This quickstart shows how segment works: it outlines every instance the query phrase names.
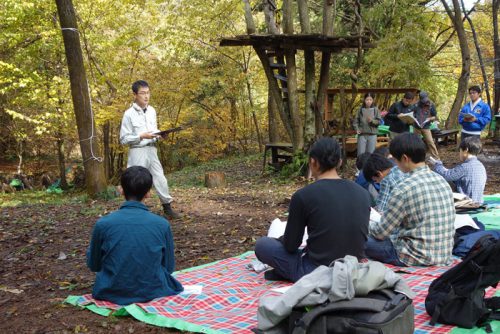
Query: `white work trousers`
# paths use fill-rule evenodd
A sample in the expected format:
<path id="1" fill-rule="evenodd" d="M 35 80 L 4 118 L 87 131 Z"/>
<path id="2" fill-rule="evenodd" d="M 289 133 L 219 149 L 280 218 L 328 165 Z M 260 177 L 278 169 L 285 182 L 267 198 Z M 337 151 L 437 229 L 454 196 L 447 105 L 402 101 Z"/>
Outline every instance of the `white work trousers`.
<path id="1" fill-rule="evenodd" d="M 158 158 L 156 146 L 146 146 L 144 147 L 130 148 L 127 167 L 136 166 L 141 166 L 147 168 L 152 175 L 153 181 L 153 185 L 159 197 L 162 204 L 170 203 L 173 200 L 169 193 L 168 182 L 164 174 L 162 166 Z"/>

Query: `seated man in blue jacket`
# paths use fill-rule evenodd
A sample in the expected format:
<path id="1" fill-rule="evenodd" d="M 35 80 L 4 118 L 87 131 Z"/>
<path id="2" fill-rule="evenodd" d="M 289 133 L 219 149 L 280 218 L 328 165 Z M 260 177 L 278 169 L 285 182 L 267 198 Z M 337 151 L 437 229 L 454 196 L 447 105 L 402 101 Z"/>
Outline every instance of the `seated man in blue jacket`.
<path id="1" fill-rule="evenodd" d="M 478 86 L 473 86 L 469 88 L 469 94 L 471 101 L 464 106 L 460 112 L 458 120 L 460 125 L 462 125 L 461 138 L 462 142 L 466 138 L 471 136 L 480 137 L 482 131 L 491 120 L 491 111 L 489 106 L 481 98 L 481 88 Z"/>
<path id="2" fill-rule="evenodd" d="M 152 176 L 146 168 L 139 166 L 134 166 L 126 169 L 121 178 L 121 184 L 126 201 L 121 205 L 120 209 L 99 219 L 94 227 L 91 241 L 87 254 L 87 264 L 90 269 L 97 273 L 92 295 L 95 299 L 108 301 L 121 305 L 149 301 L 155 298 L 177 294 L 183 290 L 182 286 L 172 275 L 175 266 L 173 237 L 169 223 L 166 219 L 150 212 L 142 201 L 149 196 L 152 185 Z"/>

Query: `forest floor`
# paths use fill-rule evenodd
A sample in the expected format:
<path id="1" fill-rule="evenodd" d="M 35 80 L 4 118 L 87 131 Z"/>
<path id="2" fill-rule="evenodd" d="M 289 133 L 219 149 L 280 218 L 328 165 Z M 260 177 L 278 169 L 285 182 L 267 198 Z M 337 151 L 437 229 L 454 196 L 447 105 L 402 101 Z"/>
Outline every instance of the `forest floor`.
<path id="1" fill-rule="evenodd" d="M 49 195 L 43 192 L 20 192 L 13 194 L 0 195 L 0 277 L 0 333 L 176 333 L 177 331 L 154 327 L 129 318 L 104 317 L 61 303 L 69 295 L 79 295 L 91 292 L 94 276 L 85 266 L 85 253 L 93 225 L 99 217 L 118 208 L 121 199 L 91 201 L 85 200 L 85 196 Z M 176 207 L 185 215 L 182 220 L 171 222 L 175 241 L 176 269 L 182 269 L 237 255 L 252 249 L 257 238 L 266 234 L 270 222 L 277 217 L 284 219 L 291 194 L 305 184 L 305 180 L 284 181 L 270 172 L 262 174 L 262 160 L 260 155 L 251 157 L 228 159 L 193 168 L 188 168 L 168 176 Z M 485 145 L 485 155 L 488 178 L 486 193 L 500 193 L 500 147 L 496 145 Z M 225 172 L 228 184 L 226 188 L 208 189 L 203 187 L 204 173 L 212 170 Z M 450 166 L 457 162 L 458 154 L 454 146 L 439 147 L 445 165 Z M 160 213 L 160 205 L 156 198 L 146 200 L 153 212 Z M 346 178 L 353 178 L 354 171 L 352 167 L 346 169 L 342 176 Z M 353 158 L 349 158 L 348 165 L 353 166 Z"/>

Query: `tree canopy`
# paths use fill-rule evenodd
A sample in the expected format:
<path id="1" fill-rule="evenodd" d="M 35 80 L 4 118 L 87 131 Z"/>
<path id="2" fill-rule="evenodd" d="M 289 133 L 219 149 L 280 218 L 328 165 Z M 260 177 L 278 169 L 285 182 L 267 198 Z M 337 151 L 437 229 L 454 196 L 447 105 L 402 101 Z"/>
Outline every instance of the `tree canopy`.
<path id="1" fill-rule="evenodd" d="M 161 146 L 160 157 L 165 167 L 171 170 L 231 153 L 256 151 L 268 139 L 268 92 L 267 81 L 257 54 L 251 47 L 223 48 L 217 46 L 220 38 L 246 34 L 245 1 L 234 0 L 201 1 L 115 0 L 79 0 L 74 2 L 98 136 L 104 150 L 98 153 L 107 159 L 108 176 L 111 180 L 124 166 L 126 150 L 118 143 L 118 133 L 122 114 L 132 101 L 130 84 L 137 79 L 148 80 L 152 90 L 152 104 L 158 111 L 160 128 L 166 128 L 196 120 L 189 129 L 171 136 Z M 23 158 L 55 156 L 60 143 L 67 160 L 79 159 L 78 140 L 62 37 L 55 2 L 5 0 L 0 5 L 0 118 L 2 125 L 0 136 L 0 153 L 2 159 L 18 162 Z M 332 1 L 333 35 L 368 35 L 377 46 L 360 54 L 354 52 L 332 53 L 328 75 L 328 87 L 399 87 L 412 86 L 428 91 L 437 105 L 440 119 L 445 121 L 450 111 L 456 94 L 461 65 L 460 47 L 454 27 L 441 3 L 385 0 Z M 485 62 L 486 73 L 491 87 L 494 79 L 494 56 L 491 0 L 476 5 L 470 15 L 475 27 Z M 323 2 L 306 1 L 311 31 L 322 32 Z M 264 1 L 248 1 L 257 33 L 267 33 Z M 484 84 L 471 33 L 467 32 L 467 40 L 471 50 L 471 73 L 469 83 Z M 299 91 L 305 88 L 304 53 L 300 51 L 297 55 L 297 83 Z M 275 24 L 280 30 L 284 25 L 283 1 L 276 1 Z M 294 33 L 301 33 L 297 1 L 291 3 Z M 298 97 L 299 114 L 304 117 L 306 106 L 304 98 Z M 291 140 L 281 124 L 278 133 L 283 141 Z M 319 70 L 322 58 L 317 53 L 314 66 Z M 354 99 L 352 109 L 360 102 Z"/>

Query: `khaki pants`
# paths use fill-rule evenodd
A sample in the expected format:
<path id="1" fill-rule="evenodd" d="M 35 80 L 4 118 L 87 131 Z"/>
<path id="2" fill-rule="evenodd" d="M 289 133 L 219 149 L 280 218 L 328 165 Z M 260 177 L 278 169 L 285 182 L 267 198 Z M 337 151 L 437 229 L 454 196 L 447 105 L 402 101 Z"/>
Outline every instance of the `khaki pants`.
<path id="1" fill-rule="evenodd" d="M 438 160 L 440 160 L 438 151 L 436 146 L 430 129 L 420 129 L 414 128 L 414 133 L 422 135 L 425 143 L 429 152 L 432 157 Z"/>

